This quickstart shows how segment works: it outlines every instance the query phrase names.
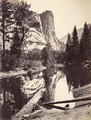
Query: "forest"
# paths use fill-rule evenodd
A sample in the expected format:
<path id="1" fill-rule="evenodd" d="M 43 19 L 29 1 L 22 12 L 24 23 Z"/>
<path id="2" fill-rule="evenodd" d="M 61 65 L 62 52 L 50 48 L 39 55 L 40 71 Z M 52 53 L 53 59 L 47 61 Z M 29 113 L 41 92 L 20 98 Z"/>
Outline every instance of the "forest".
<path id="1" fill-rule="evenodd" d="M 83 32 L 80 40 L 78 37 L 78 35 L 76 26 L 75 25 L 71 36 L 69 33 L 68 36 L 66 46 L 66 50 L 64 51 L 54 51 L 51 47 L 50 43 L 46 43 L 46 47 L 41 50 L 35 48 L 33 51 L 28 51 L 28 53 L 25 53 L 23 49 L 24 47 L 24 42 L 26 45 L 26 38 L 30 37 L 28 35 L 28 34 L 30 27 L 37 27 L 41 25 L 39 23 L 35 23 L 31 24 L 31 19 L 33 18 L 29 17 L 31 16 L 32 12 L 30 9 L 31 9 L 31 5 L 27 4 L 29 3 L 23 2 L 23 1 L 17 4 L 13 4 L 9 2 L 7 1 L 9 0 L 3 0 L 0 4 L 1 7 L 0 8 L 0 31 L 1 41 L 2 45 L 0 51 L 1 60 L 0 61 L 2 64 L 2 71 L 6 71 L 13 70 L 17 67 L 24 67 L 24 63 L 29 62 L 29 60 L 43 60 L 43 63 L 44 65 L 51 64 L 47 66 L 50 66 L 54 63 L 63 63 L 67 65 L 78 64 L 85 64 L 86 62 L 90 62 L 91 58 L 91 26 L 86 23 L 84 25 Z M 9 42 L 11 42 L 10 48 L 9 50 L 5 48 L 6 41 Z M 22 63 L 20 62 L 21 60 L 22 62 Z M 32 18 L 30 19 L 28 18 Z"/>
<path id="2" fill-rule="evenodd" d="M 44 79 L 42 87 L 46 88 L 46 92 L 44 92 L 39 104 L 43 102 L 49 102 L 54 101 L 54 92 L 55 92 L 54 88 L 56 87 L 56 83 L 53 77 L 53 75 L 56 76 L 57 70 L 59 70 L 66 75 L 67 81 L 69 88 L 70 91 L 72 86 L 75 88 L 81 87 L 90 83 L 91 83 L 90 75 L 91 71 L 91 25 L 85 22 L 83 26 L 83 31 L 80 39 L 78 36 L 78 31 L 75 24 L 72 33 L 68 34 L 67 39 L 65 50 L 62 50 L 60 45 L 60 50 L 54 50 L 52 47 L 51 42 L 47 40 L 42 50 L 37 48 L 32 49 L 34 50 L 29 50 L 26 52 L 24 48 L 25 47 L 27 43 L 26 39 L 30 38 L 30 34 L 31 32 L 30 28 L 36 28 L 37 32 L 36 33 L 40 35 L 39 33 L 41 26 L 40 22 L 36 22 L 32 15 L 33 15 L 33 11 L 31 9 L 31 5 L 26 2 L 22 1 L 18 3 L 13 4 L 7 0 L 2 0 L 0 3 L 0 72 L 5 73 L 16 72 L 19 70 L 29 71 L 27 75 L 21 76 L 16 77 L 16 76 L 12 77 L 9 79 L 1 79 L 0 84 L 2 88 L 3 94 L 3 99 L 4 103 L 2 108 L 2 112 L 6 110 L 6 117 L 8 116 L 9 118 L 19 111 L 22 107 L 24 105 L 32 98 L 34 94 L 28 98 L 26 97 L 25 93 L 23 93 L 21 88 L 26 83 L 22 83 L 32 79 L 30 69 L 34 66 L 36 66 L 32 69 L 36 70 L 37 66 L 45 66 L 46 70 L 42 71 L 43 73 L 42 79 L 43 78 Z M 13 98 L 14 104 L 10 106 L 11 102 L 12 101 L 7 101 L 7 96 L 8 96 L 13 97 L 15 98 Z M 7 43 L 8 43 L 9 49 L 5 48 Z M 52 32 L 52 36 L 54 37 L 56 33 Z M 38 106 L 34 106 L 36 107 L 32 110 L 38 109 Z M 39 75 L 38 77 L 37 75 L 38 80 L 41 80 Z M 64 76 L 60 75 L 58 77 L 60 78 Z M 6 106 L 12 107 L 7 109 L 6 109 L 8 107 Z M 39 44 L 44 44 L 40 42 Z M 34 72 L 33 75 L 35 75 Z M 30 46 L 31 48 L 31 43 Z"/>

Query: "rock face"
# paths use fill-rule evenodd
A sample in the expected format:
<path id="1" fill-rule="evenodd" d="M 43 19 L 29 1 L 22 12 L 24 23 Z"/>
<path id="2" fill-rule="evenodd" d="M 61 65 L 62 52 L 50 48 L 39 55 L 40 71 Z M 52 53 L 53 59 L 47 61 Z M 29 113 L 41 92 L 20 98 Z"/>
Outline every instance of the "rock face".
<path id="1" fill-rule="evenodd" d="M 27 52 L 30 50 L 32 50 L 36 48 L 39 49 L 43 49 L 45 47 L 46 41 L 45 41 L 42 28 L 40 16 L 38 13 L 32 11 L 29 16 L 28 20 L 26 21 L 28 25 L 29 27 L 30 25 L 30 29 L 28 33 L 28 36 L 25 42 L 26 46 L 25 44 L 24 50 Z"/>
<path id="2" fill-rule="evenodd" d="M 54 17 L 52 12 L 50 11 L 46 11 L 41 14 L 39 14 L 35 12 L 31 11 L 27 20 L 26 21 L 27 25 L 30 27 L 27 38 L 26 37 L 26 41 L 24 41 L 24 46 L 23 44 L 25 52 L 29 52 L 27 51 L 32 50 L 36 48 L 41 50 L 45 47 L 46 43 L 50 43 L 53 49 L 56 50 L 60 50 L 60 48 L 64 48 L 62 46 L 64 45 L 57 39 L 55 31 L 54 21 Z M 5 47 L 6 45 L 6 49 L 10 49 L 11 42 L 10 44 L 10 42 L 6 42 Z M 16 1 L 16 2 L 13 0 L 8 0 L 13 3 L 17 3 L 19 1 L 17 0 Z M 1 38 L 0 44 L 2 45 L 2 40 Z"/>
<path id="3" fill-rule="evenodd" d="M 40 15 L 41 19 L 42 27 L 45 39 L 48 43 L 50 43 L 53 49 L 56 50 L 60 49 L 60 44 L 58 42 L 58 38 L 57 40 L 55 30 L 54 21 L 54 17 L 52 12 L 50 11 L 46 11 L 44 12 Z"/>
<path id="4" fill-rule="evenodd" d="M 38 13 L 34 12 L 33 11 L 28 21 L 28 25 L 31 27 L 29 32 L 29 36 L 26 40 L 26 44 L 27 42 L 25 49 L 26 51 L 31 50 L 35 49 L 33 48 L 43 49 L 43 46 L 44 48 L 46 43 L 50 43 L 53 49 L 56 50 L 60 50 L 61 46 L 62 46 L 64 45 L 60 42 L 59 41 L 56 36 L 54 22 L 54 17 L 52 12 L 50 11 L 47 11 L 43 12 L 43 13 L 39 15 Z M 39 26 L 35 26 L 37 25 L 39 24 Z M 32 24 L 32 28 L 31 26 Z"/>

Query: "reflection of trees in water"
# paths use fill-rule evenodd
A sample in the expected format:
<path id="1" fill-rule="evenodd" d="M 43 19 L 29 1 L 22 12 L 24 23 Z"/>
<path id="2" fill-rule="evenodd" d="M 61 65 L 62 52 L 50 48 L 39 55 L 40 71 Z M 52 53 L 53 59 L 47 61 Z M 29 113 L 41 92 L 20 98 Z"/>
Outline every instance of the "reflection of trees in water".
<path id="1" fill-rule="evenodd" d="M 76 88 L 80 86 L 83 86 L 90 83 L 91 81 L 91 71 L 88 70 L 84 68 L 82 68 L 78 66 L 69 66 L 71 67 L 60 68 L 60 72 L 61 71 L 59 74 L 62 76 L 58 76 L 58 71 L 57 69 L 53 68 L 49 68 L 44 71 L 43 77 L 45 80 L 45 86 L 46 90 L 41 100 L 43 102 L 50 102 L 55 100 L 55 92 L 56 82 L 58 81 L 56 81 L 56 77 L 55 76 L 59 77 L 58 78 L 57 79 L 59 78 L 59 81 L 61 77 L 65 75 L 64 74 L 66 75 L 67 81 L 69 87 L 69 91 L 72 85 L 75 89 Z M 11 116 L 20 109 L 22 108 L 22 107 L 27 101 L 28 100 L 25 95 L 22 91 L 22 88 L 23 82 L 22 78 L 18 77 L 19 78 L 12 78 L 6 81 L 7 80 L 2 80 L 2 92 L 5 88 L 6 94 L 6 101 L 4 105 L 3 103 L 2 110 L 2 115 L 6 115 L 6 118 L 10 118 L 10 116 Z M 8 94 L 8 98 L 7 100 L 7 96 Z"/>
<path id="2" fill-rule="evenodd" d="M 6 80 L 2 80 L 1 87 L 3 92 L 5 92 L 4 97 L 4 104 L 2 105 L 1 112 L 3 118 L 9 118 L 22 108 L 22 107 L 27 101 L 26 97 L 22 91 L 22 88 L 23 82 L 20 77 L 16 78 L 11 78 L 8 80 L 4 79 Z"/>
<path id="3" fill-rule="evenodd" d="M 72 85 L 75 89 L 76 88 L 89 84 L 91 81 L 91 71 L 88 70 L 84 68 L 77 66 L 69 66 L 71 67 L 66 67 L 65 72 L 67 80 L 68 86 L 69 84 L 69 89 L 70 89 Z"/>

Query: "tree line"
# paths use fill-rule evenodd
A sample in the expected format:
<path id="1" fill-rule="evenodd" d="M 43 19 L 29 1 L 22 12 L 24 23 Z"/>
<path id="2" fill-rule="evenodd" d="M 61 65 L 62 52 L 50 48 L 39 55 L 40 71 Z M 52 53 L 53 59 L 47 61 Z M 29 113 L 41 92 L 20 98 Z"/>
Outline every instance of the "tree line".
<path id="1" fill-rule="evenodd" d="M 16 54 L 20 54 L 20 50 L 19 50 L 22 44 L 22 43 L 24 40 L 29 29 L 29 27 L 26 23 L 26 19 L 28 18 L 28 15 L 30 11 L 29 9 L 30 7 L 30 5 L 29 5 L 25 2 L 22 1 L 16 4 L 11 4 L 13 3 L 8 2 L 8 0 L 2 0 L 0 4 L 1 8 L 0 6 L 0 30 L 2 39 L 3 47 L 3 57 L 5 54 L 5 45 L 7 40 L 8 42 L 12 41 L 11 50 L 12 53 Z"/>
<path id="2" fill-rule="evenodd" d="M 1 46 L 3 47 L 2 52 L 2 64 L 3 70 L 10 70 L 20 65 L 20 61 L 32 59 L 33 60 L 43 60 L 43 65 L 50 66 L 52 66 L 55 62 L 60 63 L 65 63 L 68 65 L 73 64 L 77 64 L 84 63 L 91 60 L 91 27 L 88 26 L 86 22 L 84 25 L 83 32 L 81 38 L 82 39 L 78 38 L 78 35 L 76 26 L 75 25 L 72 34 L 73 35 L 68 34 L 65 53 L 64 51 L 54 51 L 51 47 L 50 43 L 47 43 L 45 47 L 42 51 L 42 52 L 38 50 L 33 51 L 29 51 L 28 54 L 25 54 L 23 49 L 25 44 L 26 44 L 26 40 L 29 36 L 29 34 L 28 34 L 31 27 L 40 27 L 40 23 L 32 23 L 31 20 L 33 19 L 32 14 L 33 12 L 29 9 L 31 9 L 31 5 L 26 2 L 22 1 L 16 4 L 13 4 L 11 3 L 7 0 L 2 0 L 0 3 L 0 34 L 3 45 Z M 11 43 L 10 50 L 6 50 L 6 42 L 10 42 Z"/>
<path id="3" fill-rule="evenodd" d="M 23 52 L 24 51 L 23 49 L 26 43 L 26 39 L 29 37 L 28 34 L 31 27 L 39 27 L 40 25 L 40 23 L 32 22 L 30 21 L 32 20 L 34 16 L 32 16 L 33 11 L 31 10 L 29 9 L 31 9 L 31 5 L 26 2 L 22 1 L 15 4 L 13 3 L 11 3 L 7 0 L 2 0 L 0 3 L 0 34 L 2 46 L 0 52 L 2 59 L 3 60 L 0 60 L 2 63 L 2 70 L 9 70 L 14 68 L 17 67 L 17 62 L 21 61 L 22 56 L 24 60 L 24 58 L 25 56 Z M 6 47 L 6 43 L 9 42 L 10 46 L 10 50 L 7 50 Z"/>
<path id="4" fill-rule="evenodd" d="M 91 25 L 89 28 L 89 26 L 86 22 L 84 25 L 83 32 L 81 38 L 82 39 L 78 38 L 78 35 L 76 26 L 74 26 L 73 32 L 71 36 L 68 32 L 67 42 L 66 45 L 65 58 L 66 64 L 71 65 L 69 64 L 73 65 L 71 64 L 77 64 L 81 63 L 83 64 L 89 61 L 91 61 Z"/>

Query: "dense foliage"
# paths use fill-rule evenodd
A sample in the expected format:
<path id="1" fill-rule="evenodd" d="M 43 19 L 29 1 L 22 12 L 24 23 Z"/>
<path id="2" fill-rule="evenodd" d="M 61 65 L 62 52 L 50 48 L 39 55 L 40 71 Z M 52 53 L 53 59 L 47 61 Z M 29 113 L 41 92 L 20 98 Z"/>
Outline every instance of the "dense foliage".
<path id="1" fill-rule="evenodd" d="M 70 34 L 68 34 L 68 37 L 66 47 L 66 52 L 65 50 L 66 56 L 66 63 L 71 65 L 76 64 L 81 64 L 86 63 L 86 62 L 91 60 L 91 25 L 90 28 L 88 26 L 86 22 L 84 25 L 83 32 L 81 37 L 81 41 L 78 37 L 76 28 L 75 26 L 72 34 L 72 38 Z"/>

